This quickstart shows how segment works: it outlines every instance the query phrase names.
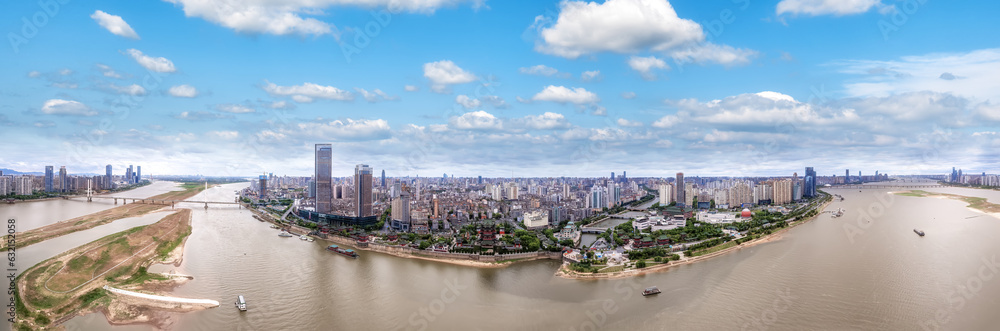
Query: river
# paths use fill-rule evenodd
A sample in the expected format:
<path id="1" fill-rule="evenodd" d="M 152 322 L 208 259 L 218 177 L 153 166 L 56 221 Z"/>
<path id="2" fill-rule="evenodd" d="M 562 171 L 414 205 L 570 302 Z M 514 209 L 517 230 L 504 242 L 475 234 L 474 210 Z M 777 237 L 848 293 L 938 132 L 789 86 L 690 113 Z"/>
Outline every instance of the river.
<path id="1" fill-rule="evenodd" d="M 13 204 L 0 204 L 0 215 L 4 219 L 15 218 L 18 232 L 26 231 L 65 220 L 94 213 L 116 207 L 114 200 L 104 199 L 94 199 L 88 203 L 85 198 L 75 198 L 69 200 L 57 199 L 38 201 L 24 201 Z M 148 185 L 127 191 L 111 193 L 109 195 L 117 197 L 136 198 L 145 198 L 176 190 L 178 183 L 174 182 L 155 181 Z"/>
<path id="2" fill-rule="evenodd" d="M 832 202 L 827 209 L 845 208 L 845 216 L 836 219 L 827 214 L 784 233 L 781 239 L 694 264 L 676 267 L 664 272 L 619 280 L 579 281 L 553 277 L 558 261 L 540 261 L 517 264 L 503 269 L 479 269 L 361 251 L 357 261 L 327 252 L 323 244 L 278 237 L 276 231 L 253 219 L 248 211 L 231 207 L 193 208 L 193 232 L 186 245 L 184 260 L 180 267 L 156 266 L 153 271 L 176 271 L 196 278 L 173 291 L 176 296 L 219 300 L 222 307 L 177 316 L 173 330 L 263 330 L 286 329 L 311 330 L 479 329 L 484 330 L 615 330 L 708 329 L 793 330 L 816 329 L 917 330 L 936 325 L 945 330 L 991 330 L 999 321 L 1000 278 L 984 259 L 992 259 L 1000 249 L 1000 220 L 965 208 L 963 201 L 886 195 L 886 190 L 825 189 L 844 196 L 847 200 Z M 110 327 L 98 313 L 72 319 L 65 324 L 68 330 L 149 330 L 149 326 Z M 234 191 L 247 183 L 212 188 L 191 199 L 230 201 Z M 237 295 L 246 296 L 250 309 L 241 313 L 230 305 Z M 638 291 L 656 284 L 664 293 L 643 298 Z M 913 234 L 914 227 L 926 231 L 925 238 Z M 987 190 L 966 192 L 990 194 Z"/>

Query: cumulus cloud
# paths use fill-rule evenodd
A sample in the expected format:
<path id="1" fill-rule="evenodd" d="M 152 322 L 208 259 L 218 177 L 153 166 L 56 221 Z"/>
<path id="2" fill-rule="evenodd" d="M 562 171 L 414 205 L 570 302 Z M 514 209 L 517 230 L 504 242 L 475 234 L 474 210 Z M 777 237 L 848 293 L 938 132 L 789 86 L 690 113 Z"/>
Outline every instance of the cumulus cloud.
<path id="1" fill-rule="evenodd" d="M 405 91 L 412 92 L 414 92 L 419 91 L 419 87 L 412 85 L 405 85 L 404 87 Z"/>
<path id="2" fill-rule="evenodd" d="M 153 57 L 145 55 L 141 51 L 134 49 L 128 49 L 125 53 L 134 59 L 139 64 L 148 70 L 163 73 L 171 73 L 176 71 L 173 62 L 163 57 Z"/>
<path id="3" fill-rule="evenodd" d="M 192 98 L 196 97 L 199 93 L 196 88 L 190 85 L 185 84 L 179 85 L 171 87 L 167 92 L 172 96 L 177 97 L 188 98 Z"/>
<path id="4" fill-rule="evenodd" d="M 957 53 L 940 53 L 912 56 L 904 56 L 897 60 L 857 60 L 839 61 L 831 63 L 842 73 L 858 76 L 844 86 L 848 97 L 886 96 L 910 92 L 930 91 L 964 97 L 977 101 L 1000 100 L 1000 80 L 995 79 L 1000 76 L 1000 48 L 994 48 Z"/>
<path id="5" fill-rule="evenodd" d="M 199 121 L 215 119 L 232 118 L 232 115 L 226 114 L 221 114 L 212 112 L 202 111 L 186 111 L 176 114 L 174 118 L 185 120 L 195 121 Z"/>
<path id="6" fill-rule="evenodd" d="M 106 77 L 113 78 L 121 79 L 122 75 L 118 73 L 109 66 L 104 64 L 97 64 L 98 69 L 101 71 L 102 75 Z"/>
<path id="7" fill-rule="evenodd" d="M 618 118 L 616 122 L 619 126 L 628 127 L 641 127 L 645 125 L 641 122 L 637 121 L 633 121 L 622 118 Z"/>
<path id="8" fill-rule="evenodd" d="M 137 40 L 140 39 L 137 33 L 132 29 L 130 25 L 123 20 L 120 16 L 109 14 L 97 9 L 90 17 L 99 23 L 98 24 L 113 34 L 124 37 Z"/>
<path id="9" fill-rule="evenodd" d="M 705 41 L 706 37 L 701 25 L 691 20 L 680 18 L 667 0 L 609 0 L 602 3 L 579 1 L 561 1 L 559 15 L 553 25 L 541 29 L 534 49 L 540 52 L 573 59 L 583 55 L 604 52 L 631 54 L 642 52 L 655 52 L 668 55 L 678 60 L 696 63 L 716 62 L 728 65 L 746 63 L 757 53 L 751 50 L 737 49 L 730 46 L 712 44 Z"/>
<path id="10" fill-rule="evenodd" d="M 531 100 L 538 101 L 548 101 L 560 103 L 570 103 L 580 105 L 596 103 L 600 101 L 599 97 L 594 93 L 582 88 L 569 88 L 562 86 L 549 85 L 540 92 L 533 96 Z"/>
<path id="11" fill-rule="evenodd" d="M 84 104 L 73 100 L 51 99 L 44 102 L 41 109 L 42 113 L 53 115 L 68 115 L 91 116 L 97 115 L 97 112 L 91 109 Z"/>
<path id="12" fill-rule="evenodd" d="M 109 88 L 116 93 L 121 94 L 136 96 L 141 96 L 147 93 L 146 89 L 139 85 L 135 84 L 124 86 L 120 86 L 113 84 L 109 84 L 108 87 Z"/>
<path id="13" fill-rule="evenodd" d="M 872 8 L 881 5 L 881 0 L 781 0 L 776 7 L 776 14 L 781 15 L 786 13 L 793 14 L 802 14 L 811 16 L 828 15 L 840 16 L 858 14 L 866 12 Z"/>
<path id="14" fill-rule="evenodd" d="M 432 62 L 424 64 L 423 68 L 424 72 L 424 76 L 430 80 L 432 84 L 432 89 L 436 92 L 446 92 L 450 85 L 470 83 L 477 79 L 475 75 L 459 67 L 450 60 L 441 60 L 443 61 Z"/>
<path id="15" fill-rule="evenodd" d="M 653 71 L 653 69 L 660 69 L 669 70 L 670 68 L 663 60 L 653 56 L 646 57 L 632 56 L 627 60 L 628 65 L 634 70 L 640 73 L 645 80 L 656 80 L 656 75 Z"/>
<path id="16" fill-rule="evenodd" d="M 487 112 L 482 110 L 478 111 L 466 113 L 459 116 L 452 117 L 449 121 L 450 126 L 456 129 L 467 130 L 498 130 L 503 128 L 502 120 Z"/>
<path id="17" fill-rule="evenodd" d="M 310 122 L 298 123 L 287 127 L 283 127 L 272 133 L 283 136 L 303 138 L 306 141 L 335 139 L 337 141 L 365 141 L 386 139 L 391 137 L 392 130 L 388 122 L 382 119 L 352 119 L 349 118 L 341 120 L 325 120 Z"/>
<path id="18" fill-rule="evenodd" d="M 479 108 L 481 104 L 480 100 L 468 97 L 467 95 L 457 95 L 455 102 L 460 105 L 466 109 L 470 109 Z"/>
<path id="19" fill-rule="evenodd" d="M 542 130 L 555 129 L 564 129 L 569 127 L 570 125 L 567 119 L 562 114 L 550 112 L 546 112 L 540 115 L 528 115 L 523 120 L 524 125 L 529 128 Z"/>
<path id="20" fill-rule="evenodd" d="M 557 69 L 543 65 L 537 65 L 530 67 L 523 67 L 519 69 L 519 72 L 523 74 L 534 75 L 548 76 L 552 76 L 558 74 L 559 72 Z"/>
<path id="21" fill-rule="evenodd" d="M 239 114 L 250 113 L 254 113 L 256 110 L 247 106 L 236 104 L 220 104 L 215 106 L 216 110 L 229 113 Z"/>
<path id="22" fill-rule="evenodd" d="M 601 74 L 599 70 L 594 70 L 592 71 L 584 71 L 581 75 L 581 80 L 585 82 L 600 80 L 601 76 Z"/>
<path id="23" fill-rule="evenodd" d="M 239 131 L 209 131 L 206 135 L 210 137 L 225 140 L 234 140 L 239 138 Z"/>
<path id="24" fill-rule="evenodd" d="M 624 92 L 621 94 L 622 98 L 627 99 L 633 99 L 636 97 L 636 93 L 634 92 L 628 91 L 630 92 Z"/>
<path id="25" fill-rule="evenodd" d="M 362 98 L 371 103 L 374 103 L 380 101 L 394 101 L 399 99 L 398 96 L 391 96 L 384 92 L 379 89 L 375 89 L 371 91 L 366 90 L 361 88 L 355 88 L 355 90 Z"/>
<path id="26" fill-rule="evenodd" d="M 270 82 L 264 81 L 267 83 L 262 87 L 264 91 L 273 96 L 291 96 L 296 102 L 307 103 L 311 102 L 316 98 L 331 100 L 350 101 L 354 100 L 354 94 L 350 92 L 331 86 L 327 86 L 306 82 L 301 85 L 287 86 L 280 86 Z"/>

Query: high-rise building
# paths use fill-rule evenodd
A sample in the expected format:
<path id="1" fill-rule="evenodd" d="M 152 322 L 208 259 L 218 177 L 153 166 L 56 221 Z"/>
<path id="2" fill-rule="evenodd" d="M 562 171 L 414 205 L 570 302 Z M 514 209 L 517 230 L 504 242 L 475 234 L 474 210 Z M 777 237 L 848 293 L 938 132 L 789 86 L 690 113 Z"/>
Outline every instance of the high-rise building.
<path id="1" fill-rule="evenodd" d="M 315 199 L 316 211 L 319 213 L 329 214 L 332 210 L 332 144 L 315 144 L 315 188 L 316 186 Z"/>
<path id="2" fill-rule="evenodd" d="M 663 183 L 659 185 L 659 204 L 662 206 L 666 206 L 670 204 L 673 200 L 673 188 L 671 184 L 667 183 Z"/>
<path id="3" fill-rule="evenodd" d="M 681 171 L 676 174 L 676 181 L 674 185 L 677 191 L 675 197 L 676 197 L 677 205 L 681 207 L 686 207 L 685 203 L 686 199 L 685 190 L 684 175 Z"/>
<path id="4" fill-rule="evenodd" d="M 385 170 L 383 169 L 381 173 L 381 180 L 380 187 L 384 188 L 386 187 L 386 183 Z"/>
<path id="5" fill-rule="evenodd" d="M 849 184 L 851 182 L 850 178 L 850 174 L 849 169 L 845 169 L 845 178 L 844 182 L 845 184 Z"/>
<path id="6" fill-rule="evenodd" d="M 107 164 L 106 167 L 105 186 L 106 189 L 112 189 L 113 182 L 112 179 L 112 164 Z"/>
<path id="7" fill-rule="evenodd" d="M 59 191 L 62 192 L 69 192 L 69 180 L 66 168 L 65 166 L 61 166 L 59 172 Z"/>
<path id="8" fill-rule="evenodd" d="M 30 195 L 34 193 L 33 182 L 32 176 L 28 175 L 22 175 L 20 176 L 14 177 L 13 184 L 13 190 L 14 194 L 19 195 Z"/>
<path id="9" fill-rule="evenodd" d="M 399 192 L 399 194 L 393 198 L 391 209 L 391 217 L 393 221 L 393 227 L 399 229 L 409 229 L 410 223 L 410 195 L 406 192 Z"/>
<path id="10" fill-rule="evenodd" d="M 611 178 L 610 176 L 612 183 L 615 179 L 615 173 L 613 172 L 611 172 Z"/>
<path id="11" fill-rule="evenodd" d="M 621 178 L 622 183 L 627 181 L 627 171 L 623 171 Z"/>
<path id="12" fill-rule="evenodd" d="M 362 217 L 373 216 L 372 203 L 372 170 L 368 165 L 362 164 L 356 165 L 354 181 L 355 187 L 355 201 L 357 209 L 356 217 Z"/>
<path id="13" fill-rule="evenodd" d="M 477 184 L 480 185 L 482 184 L 482 176 L 480 176 L 482 175 L 478 176 L 478 180 Z"/>
<path id="14" fill-rule="evenodd" d="M 135 182 L 138 183 L 142 180 L 141 171 L 141 166 L 136 166 Z"/>
<path id="15" fill-rule="evenodd" d="M 264 200 L 266 199 L 267 191 L 267 182 L 268 176 L 263 174 L 259 176 L 259 187 L 258 185 L 259 193 L 259 199 Z"/>
<path id="16" fill-rule="evenodd" d="M 45 189 L 46 192 L 54 192 L 54 187 L 53 183 L 54 171 L 53 166 L 45 166 L 45 177 L 44 181 Z"/>
<path id="17" fill-rule="evenodd" d="M 812 197 L 816 196 L 816 174 L 813 167 L 805 167 L 805 180 L 803 192 L 803 196 L 808 197 Z"/>
<path id="18" fill-rule="evenodd" d="M 126 170 L 125 180 L 127 184 L 133 184 L 134 175 L 133 170 L 133 166 L 129 165 Z"/>

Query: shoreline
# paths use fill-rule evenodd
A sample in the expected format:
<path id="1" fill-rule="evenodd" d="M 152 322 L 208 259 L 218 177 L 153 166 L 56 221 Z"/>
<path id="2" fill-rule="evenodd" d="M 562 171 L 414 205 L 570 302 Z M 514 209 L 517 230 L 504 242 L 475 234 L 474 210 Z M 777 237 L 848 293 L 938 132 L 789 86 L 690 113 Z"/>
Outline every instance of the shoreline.
<path id="1" fill-rule="evenodd" d="M 821 211 L 816 215 L 806 220 L 799 221 L 773 233 L 741 244 L 718 251 L 703 255 L 693 257 L 682 260 L 659 264 L 645 268 L 608 273 L 579 273 L 567 268 L 564 262 L 554 275 L 565 279 L 584 280 L 619 279 L 661 272 L 662 272 L 674 267 L 697 263 L 716 257 L 747 248 L 781 239 L 783 234 L 797 226 L 810 222 L 820 215 L 828 206 L 833 200 L 824 203 L 824 204 L 816 210 Z"/>

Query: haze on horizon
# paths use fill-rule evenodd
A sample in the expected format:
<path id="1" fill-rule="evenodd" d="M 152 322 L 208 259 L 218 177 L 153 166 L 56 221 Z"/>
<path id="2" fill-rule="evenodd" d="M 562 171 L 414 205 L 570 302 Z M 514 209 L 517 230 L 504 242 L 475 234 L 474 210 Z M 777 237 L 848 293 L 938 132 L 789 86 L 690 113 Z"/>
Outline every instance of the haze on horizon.
<path id="1" fill-rule="evenodd" d="M 103 173 L 104 166 L 142 165 L 145 173 L 251 176 L 264 172 L 305 177 L 313 173 L 313 143 L 334 144 L 334 176 L 349 176 L 355 164 L 368 164 L 390 176 L 455 177 L 593 177 L 628 171 L 630 177 L 670 177 L 680 170 L 692 176 L 786 176 L 812 165 L 820 175 L 842 174 L 844 168 L 893 174 L 946 174 L 954 165 L 972 173 L 996 172 L 1000 154 L 1000 44 L 983 32 L 1000 30 L 990 14 L 1000 12 L 997 2 L 943 2 L 792 0 L 718 2 L 649 0 L 565 1 L 407 0 L 319 1 L 292 0 L 280 5 L 258 0 L 222 7 L 217 1 L 174 0 L 159 2 L 68 2 L 51 14 L 34 2 L 9 3 L 0 15 L 9 40 L 0 55 L 6 77 L 1 84 L 0 136 L 6 143 L 0 156 L 0 168 L 39 173 L 46 165 L 67 166 L 71 173 Z"/>

